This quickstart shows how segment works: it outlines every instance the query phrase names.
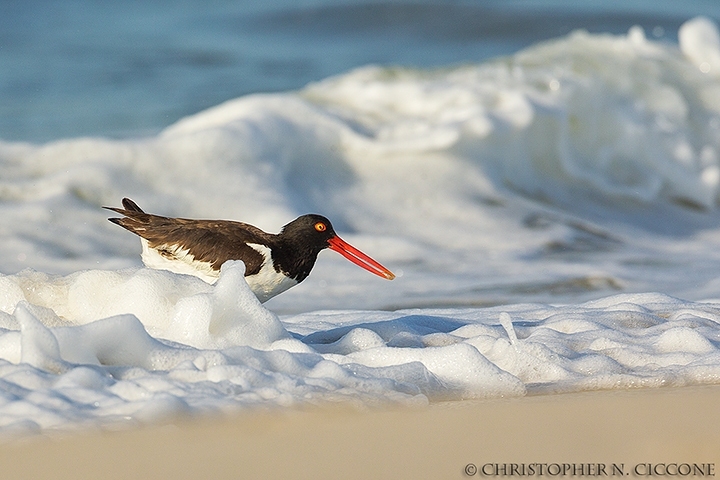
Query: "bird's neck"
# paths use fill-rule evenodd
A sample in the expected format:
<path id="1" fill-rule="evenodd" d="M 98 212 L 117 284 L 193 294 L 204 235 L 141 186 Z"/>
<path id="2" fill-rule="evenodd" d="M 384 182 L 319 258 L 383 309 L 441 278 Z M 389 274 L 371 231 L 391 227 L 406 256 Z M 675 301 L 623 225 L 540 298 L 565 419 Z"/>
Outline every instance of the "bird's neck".
<path id="1" fill-rule="evenodd" d="M 272 251 L 273 262 L 276 268 L 289 277 L 299 282 L 303 281 L 310 273 L 316 261 L 319 251 L 302 245 L 291 242 L 286 242 L 280 241 Z"/>

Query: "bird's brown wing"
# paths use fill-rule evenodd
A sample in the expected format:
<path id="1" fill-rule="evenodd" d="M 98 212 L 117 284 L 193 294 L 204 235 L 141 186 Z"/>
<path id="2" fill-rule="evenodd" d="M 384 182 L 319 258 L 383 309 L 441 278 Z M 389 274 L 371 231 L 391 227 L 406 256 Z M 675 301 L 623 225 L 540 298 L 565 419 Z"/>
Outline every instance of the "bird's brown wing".
<path id="1" fill-rule="evenodd" d="M 246 267 L 246 275 L 256 274 L 260 269 L 264 261 L 264 256 L 247 243 L 272 244 L 274 235 L 269 234 L 251 225 L 239 222 L 220 220 L 200 220 L 166 217 L 145 213 L 135 203 L 128 199 L 123 199 L 124 208 L 104 207 L 125 216 L 121 218 L 110 218 L 109 220 L 147 240 L 149 247 L 155 249 L 162 255 L 172 259 L 180 260 L 179 251 L 186 251 L 197 261 L 210 263 L 214 269 L 218 270 L 226 260 L 242 260 Z"/>

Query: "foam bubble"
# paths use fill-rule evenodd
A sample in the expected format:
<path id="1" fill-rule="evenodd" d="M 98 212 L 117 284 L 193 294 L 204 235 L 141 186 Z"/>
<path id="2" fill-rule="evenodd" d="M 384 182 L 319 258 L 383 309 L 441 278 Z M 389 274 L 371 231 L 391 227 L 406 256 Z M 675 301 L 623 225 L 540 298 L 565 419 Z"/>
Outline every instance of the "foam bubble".
<path id="1" fill-rule="evenodd" d="M 697 67 L 702 73 L 711 73 L 715 76 L 720 75 L 720 35 L 718 32 L 716 24 L 710 19 L 705 17 L 697 17 L 681 25 L 678 35 L 681 50 Z"/>
<path id="2" fill-rule="evenodd" d="M 659 352 L 666 353 L 671 352 L 682 351 L 697 354 L 707 354 L 715 351 L 716 349 L 709 341 L 709 340 L 688 327 L 676 327 L 667 330 L 660 335 L 655 342 L 655 346 Z"/>
<path id="3" fill-rule="evenodd" d="M 171 325 L 163 332 L 163 337 L 201 348 L 219 348 L 232 345 L 247 345 L 259 348 L 267 348 L 274 342 L 289 336 L 287 332 L 276 315 L 263 307 L 244 280 L 245 268 L 243 262 L 226 262 L 222 267 L 220 276 L 211 293 L 203 293 L 182 299 L 177 304 Z"/>

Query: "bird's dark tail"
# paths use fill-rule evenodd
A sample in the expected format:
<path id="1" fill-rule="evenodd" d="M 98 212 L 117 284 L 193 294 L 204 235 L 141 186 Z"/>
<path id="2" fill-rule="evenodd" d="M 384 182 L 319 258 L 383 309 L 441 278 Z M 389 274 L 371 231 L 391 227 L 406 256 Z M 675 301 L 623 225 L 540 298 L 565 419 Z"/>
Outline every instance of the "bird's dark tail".
<path id="1" fill-rule="evenodd" d="M 118 213 L 127 218 L 109 218 L 108 220 L 111 222 L 121 226 L 137 234 L 137 225 L 138 216 L 147 217 L 148 215 L 134 202 L 128 198 L 123 198 L 122 203 L 124 208 L 110 207 L 102 207 L 104 208 Z"/>
<path id="2" fill-rule="evenodd" d="M 124 208 L 110 207 L 106 206 L 102 208 L 104 208 L 130 217 L 132 213 L 145 213 L 135 202 L 128 198 L 123 198 L 122 203 Z"/>
<path id="3" fill-rule="evenodd" d="M 126 210 L 141 213 L 145 213 L 135 202 L 128 198 L 123 198 L 122 200 L 122 204 L 123 206 Z"/>

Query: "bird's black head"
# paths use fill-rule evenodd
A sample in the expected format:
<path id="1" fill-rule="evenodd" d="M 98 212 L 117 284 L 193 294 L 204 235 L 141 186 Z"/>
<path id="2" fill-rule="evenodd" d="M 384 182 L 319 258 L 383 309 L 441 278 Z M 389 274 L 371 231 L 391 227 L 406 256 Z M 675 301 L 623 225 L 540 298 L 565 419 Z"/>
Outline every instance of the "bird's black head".
<path id="1" fill-rule="evenodd" d="M 300 282 L 308 276 L 314 265 L 320 251 L 330 247 L 330 239 L 337 237 L 329 220 L 321 215 L 308 214 L 301 216 L 284 226 L 281 232 L 277 236 L 277 242 L 272 254 L 275 267 L 290 277 Z"/>
<path id="2" fill-rule="evenodd" d="M 280 235 L 286 243 L 292 244 L 296 249 L 311 251 L 317 253 L 330 246 L 328 242 L 332 238 L 337 236 L 330 221 L 324 216 L 313 214 L 308 214 L 299 217 L 283 227 Z"/>

